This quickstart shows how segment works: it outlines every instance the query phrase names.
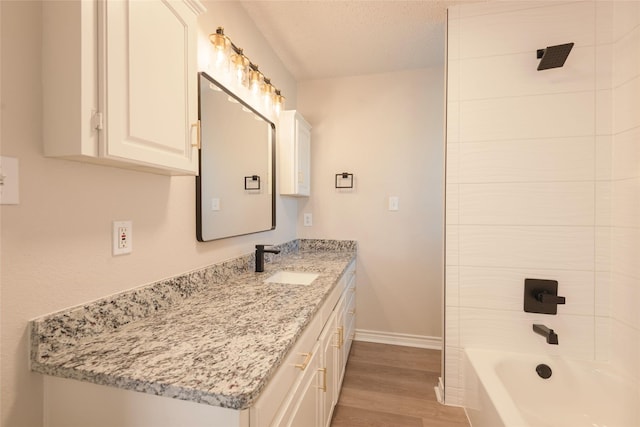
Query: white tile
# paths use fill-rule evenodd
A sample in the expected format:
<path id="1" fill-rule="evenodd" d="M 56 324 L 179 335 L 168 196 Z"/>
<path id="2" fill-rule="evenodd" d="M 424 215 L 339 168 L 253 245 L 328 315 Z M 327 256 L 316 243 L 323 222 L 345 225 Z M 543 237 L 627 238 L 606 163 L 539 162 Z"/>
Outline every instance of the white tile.
<path id="1" fill-rule="evenodd" d="M 459 184 L 446 184 L 446 197 L 445 202 L 446 206 L 445 210 L 446 214 L 446 224 L 459 224 Z"/>
<path id="2" fill-rule="evenodd" d="M 459 265 L 459 226 L 454 224 L 448 224 L 445 231 L 445 250 L 446 266 L 452 266 Z"/>
<path id="3" fill-rule="evenodd" d="M 613 46 L 613 69 L 612 82 L 615 87 L 625 83 L 640 74 L 640 26 L 615 42 Z"/>
<path id="4" fill-rule="evenodd" d="M 609 180 L 614 176 L 612 175 L 613 149 L 614 139 L 612 135 L 601 135 L 595 137 L 595 180 Z"/>
<path id="5" fill-rule="evenodd" d="M 613 46 L 613 69 L 612 82 L 613 86 L 619 86 L 640 75 L 640 27 L 637 28 L 617 41 Z"/>
<path id="6" fill-rule="evenodd" d="M 477 184 L 460 184 L 459 202 L 460 224 L 551 225 L 579 225 L 583 226 L 594 225 L 594 187 L 593 182 L 583 182 L 503 183 Z"/>
<path id="7" fill-rule="evenodd" d="M 640 278 L 625 275 L 614 272 L 612 275 L 611 292 L 611 296 L 612 318 L 629 325 L 634 328 L 640 329 L 640 312 L 638 309 L 638 301 L 640 301 Z"/>
<path id="8" fill-rule="evenodd" d="M 544 48 L 548 46 L 572 42 L 576 43 L 576 47 L 593 45 L 595 41 L 595 13 L 593 4 L 589 2 L 581 2 L 565 4 L 551 3 L 546 7 L 534 7 L 521 10 L 513 10 L 500 13 L 501 4 L 495 5 L 495 9 L 488 14 L 475 16 L 461 19 L 460 56 L 464 58 L 506 54 L 520 52 L 530 52 L 535 55 L 536 50 Z M 463 8 L 461 14 L 465 15 Z"/>
<path id="9" fill-rule="evenodd" d="M 595 230 L 594 269 L 596 271 L 611 271 L 612 243 L 612 228 L 605 226 L 596 226 Z"/>
<path id="10" fill-rule="evenodd" d="M 540 354 L 551 354 L 590 359 L 594 358 L 594 322 L 591 316 L 562 315 L 552 316 L 541 314 L 521 313 L 517 312 L 479 309 L 461 309 L 460 316 L 460 343 L 462 348 L 475 347 Z M 532 325 L 535 323 L 543 324 L 552 329 L 558 334 L 559 345 L 551 345 L 546 343 L 545 338 L 533 332 Z"/>
<path id="11" fill-rule="evenodd" d="M 460 101 L 460 142 L 518 139 L 551 138 L 584 136 L 593 135 L 595 114 L 593 91 L 572 93 L 469 101 Z"/>
<path id="12" fill-rule="evenodd" d="M 596 44 L 598 45 L 609 44 L 613 42 L 613 35 L 614 31 L 613 27 L 614 21 L 614 6 L 612 1 L 596 1 L 595 4 L 596 12 Z"/>
<path id="13" fill-rule="evenodd" d="M 630 378 L 640 379 L 640 347 L 640 331 L 629 326 L 614 319 L 611 323 L 611 338 L 612 344 L 611 355 L 611 359 L 614 364 L 624 370 Z"/>
<path id="14" fill-rule="evenodd" d="M 482 308 L 498 310 L 509 310 L 519 312 L 523 311 L 524 287 L 525 279 L 530 278 L 554 280 L 558 280 L 558 294 L 566 298 L 566 305 L 558 305 L 558 314 L 567 314 L 594 315 L 594 273 L 585 271 L 530 269 L 515 269 L 476 267 L 460 267 L 460 307 Z"/>
<path id="15" fill-rule="evenodd" d="M 595 360 L 600 361 L 609 361 L 611 357 L 612 344 L 611 321 L 610 317 L 595 317 Z"/>
<path id="16" fill-rule="evenodd" d="M 448 144 L 453 143 L 459 143 L 459 102 L 450 100 L 447 104 L 446 131 L 446 139 Z"/>
<path id="17" fill-rule="evenodd" d="M 597 271 L 595 274 L 595 315 L 600 316 L 609 317 L 611 313 L 611 271 Z"/>
<path id="18" fill-rule="evenodd" d="M 611 44 L 601 45 L 595 47 L 595 70 L 596 90 L 600 90 L 611 89 L 613 86 L 613 68 L 614 64 L 613 59 L 613 45 Z"/>
<path id="19" fill-rule="evenodd" d="M 452 346 L 459 347 L 459 339 L 460 327 L 459 314 L 460 310 L 459 307 L 451 306 L 446 306 L 445 309 L 445 328 L 446 346 Z"/>
<path id="20" fill-rule="evenodd" d="M 595 183 L 595 222 L 596 226 L 608 226 L 612 225 L 612 211 L 611 213 L 612 205 L 612 181 L 599 181 Z"/>
<path id="21" fill-rule="evenodd" d="M 472 3 L 461 5 L 460 12 L 460 18 L 470 18 L 470 17 L 511 12 L 521 11 L 538 7 L 547 7 L 553 3 L 539 0 L 527 1 L 521 0 L 523 1 L 511 2 L 484 2 Z"/>
<path id="22" fill-rule="evenodd" d="M 543 181 L 581 181 L 594 179 L 594 137 L 580 137 L 576 138 L 534 139 L 511 141 L 496 141 L 459 144 L 460 182 L 468 183 L 485 182 L 520 182 Z"/>
<path id="23" fill-rule="evenodd" d="M 622 227 L 613 227 L 611 230 L 612 235 L 611 244 L 611 270 L 613 273 L 635 278 L 640 278 L 640 264 L 638 261 L 640 258 L 640 228 Z"/>
<path id="24" fill-rule="evenodd" d="M 462 356 L 463 350 L 456 346 L 446 345 L 444 353 L 445 360 L 444 367 L 445 371 L 444 375 L 445 387 L 460 388 L 462 387 L 461 379 L 460 377 L 462 369 L 461 368 L 463 361 Z"/>
<path id="25" fill-rule="evenodd" d="M 459 225 L 459 243 L 460 265 L 465 266 L 482 266 L 520 268 L 560 269 L 593 271 L 594 247 L 594 232 L 592 227 L 530 226 L 473 226 Z"/>
<path id="26" fill-rule="evenodd" d="M 447 265 L 445 268 L 445 306 L 450 307 L 459 307 L 460 303 L 459 298 L 459 267 Z"/>
<path id="27" fill-rule="evenodd" d="M 460 61 L 456 59 L 449 58 L 447 62 L 447 100 L 450 102 L 454 102 L 460 100 Z"/>
<path id="28" fill-rule="evenodd" d="M 449 140 L 446 145 L 446 184 L 454 184 L 459 182 L 460 176 L 459 178 L 460 171 L 459 167 L 460 159 L 460 144 L 454 143 Z"/>
<path id="29" fill-rule="evenodd" d="M 639 25 L 640 17 L 640 2 L 634 1 L 616 1 L 614 4 L 614 15 L 613 36 L 616 41 L 627 34 Z"/>
<path id="30" fill-rule="evenodd" d="M 640 126 L 639 126 L 628 131 L 617 134 L 613 138 L 612 161 L 612 178 L 618 180 L 632 178 L 640 176 Z"/>
<path id="31" fill-rule="evenodd" d="M 608 89 L 603 90 L 599 90 L 595 92 L 595 97 L 596 101 L 595 106 L 595 131 L 596 135 L 609 135 L 613 133 L 613 122 L 614 118 L 613 111 L 613 92 Z"/>
<path id="32" fill-rule="evenodd" d="M 595 80 L 593 71 L 595 50 L 593 46 L 572 49 L 570 56 L 562 68 L 542 71 L 536 71 L 540 60 L 536 58 L 535 52 L 530 52 L 496 56 L 470 58 L 459 61 L 460 100 L 467 100 L 522 96 L 585 91 L 593 91 Z"/>
<path id="33" fill-rule="evenodd" d="M 615 134 L 621 133 L 640 126 L 640 103 L 639 99 L 640 89 L 640 76 L 639 76 L 614 89 L 614 99 L 615 111 L 613 123 L 613 129 Z M 462 108 L 461 111 L 461 141 L 463 140 L 462 123 Z"/>
<path id="34" fill-rule="evenodd" d="M 640 177 L 612 181 L 612 202 L 611 221 L 613 225 L 620 227 L 640 227 Z"/>

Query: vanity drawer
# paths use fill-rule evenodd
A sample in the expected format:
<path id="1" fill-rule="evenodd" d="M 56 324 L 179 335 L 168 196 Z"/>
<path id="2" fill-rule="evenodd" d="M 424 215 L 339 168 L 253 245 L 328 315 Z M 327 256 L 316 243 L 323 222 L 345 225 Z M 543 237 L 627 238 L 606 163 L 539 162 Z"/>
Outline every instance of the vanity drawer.
<path id="1" fill-rule="evenodd" d="M 291 388 L 298 378 L 302 376 L 309 367 L 309 363 L 314 356 L 313 352 L 314 348 L 323 326 L 323 322 L 318 315 L 314 317 L 289 353 L 270 381 L 262 392 L 259 398 L 251 409 L 251 427 L 257 427 L 270 426 L 273 418 L 277 412 Z"/>

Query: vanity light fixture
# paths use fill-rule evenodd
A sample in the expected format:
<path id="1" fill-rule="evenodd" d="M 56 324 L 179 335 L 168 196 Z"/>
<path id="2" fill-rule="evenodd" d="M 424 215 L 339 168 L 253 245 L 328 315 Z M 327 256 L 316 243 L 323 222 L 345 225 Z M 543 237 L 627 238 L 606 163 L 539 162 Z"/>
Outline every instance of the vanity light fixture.
<path id="1" fill-rule="evenodd" d="M 224 72 L 228 72 L 229 67 L 231 67 L 237 81 L 241 85 L 247 88 L 256 96 L 261 96 L 266 107 L 273 110 L 277 116 L 284 107 L 284 97 L 279 90 L 272 84 L 270 79 L 261 72 L 256 64 L 252 63 L 244 53 L 243 49 L 235 45 L 228 36 L 224 35 L 224 27 L 218 27 L 215 33 L 209 35 L 210 40 L 214 47 L 215 55 L 215 67 Z"/>
<path id="2" fill-rule="evenodd" d="M 353 173 L 343 172 L 335 175 L 335 188 L 340 189 L 349 189 L 353 188 Z"/>

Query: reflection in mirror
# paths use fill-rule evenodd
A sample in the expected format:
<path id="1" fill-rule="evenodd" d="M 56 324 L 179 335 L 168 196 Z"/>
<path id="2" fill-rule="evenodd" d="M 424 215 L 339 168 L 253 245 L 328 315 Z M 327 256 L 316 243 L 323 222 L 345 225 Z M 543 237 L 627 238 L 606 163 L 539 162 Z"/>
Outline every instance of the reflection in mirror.
<path id="1" fill-rule="evenodd" d="M 275 229 L 275 146 L 275 125 L 257 112 L 205 73 L 199 73 L 199 115 L 201 124 L 200 173 L 196 181 L 197 240 L 206 241 Z"/>

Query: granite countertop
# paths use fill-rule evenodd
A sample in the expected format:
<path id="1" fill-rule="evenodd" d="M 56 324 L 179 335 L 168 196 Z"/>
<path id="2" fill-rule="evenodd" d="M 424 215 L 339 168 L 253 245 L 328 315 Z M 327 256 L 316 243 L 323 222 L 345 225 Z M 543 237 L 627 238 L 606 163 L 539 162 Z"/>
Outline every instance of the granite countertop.
<path id="1" fill-rule="evenodd" d="M 31 321 L 31 356 L 32 370 L 46 374 L 234 409 L 246 409 L 254 403 L 289 351 L 355 256 L 355 241 L 352 246 L 336 250 L 334 246 L 306 244 L 277 256 L 265 264 L 265 273 L 255 273 L 251 262 L 244 262 L 225 275 L 199 274 L 200 281 L 191 276 L 155 286 L 153 301 L 140 303 L 142 293 L 137 290 L 109 299 Z M 311 285 L 264 284 L 263 280 L 278 270 L 315 272 L 320 275 Z M 174 296 L 177 285 L 182 291 L 178 297 Z"/>

